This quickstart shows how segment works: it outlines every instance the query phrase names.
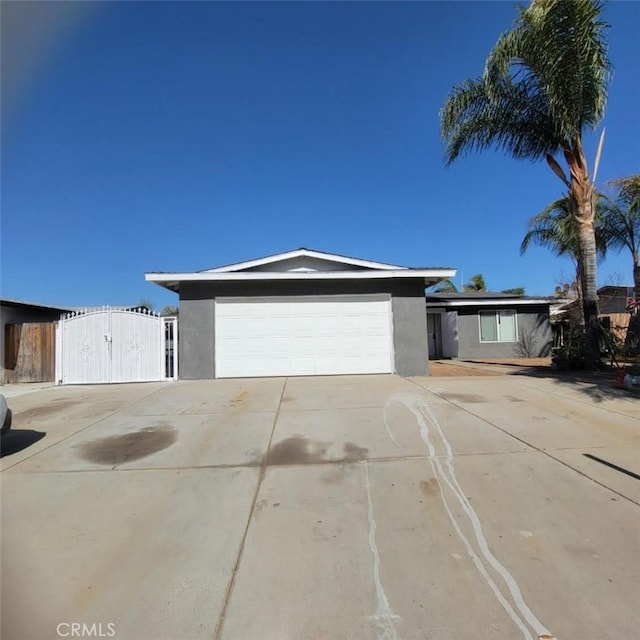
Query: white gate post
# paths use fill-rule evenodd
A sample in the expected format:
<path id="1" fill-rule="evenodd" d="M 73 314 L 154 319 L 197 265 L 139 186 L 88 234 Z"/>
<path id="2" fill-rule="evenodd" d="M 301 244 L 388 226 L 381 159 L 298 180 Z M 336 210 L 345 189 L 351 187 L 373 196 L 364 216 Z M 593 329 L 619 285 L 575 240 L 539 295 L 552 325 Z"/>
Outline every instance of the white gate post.
<path id="1" fill-rule="evenodd" d="M 177 336 L 177 318 L 173 317 L 164 317 L 162 324 L 162 357 L 164 376 L 165 380 L 176 380 L 178 377 L 178 359 Z"/>
<path id="2" fill-rule="evenodd" d="M 179 362 L 178 325 L 178 316 L 173 319 L 173 328 L 172 332 L 173 344 L 173 379 L 177 381 L 179 373 Z"/>
<path id="3" fill-rule="evenodd" d="M 63 332 L 62 327 L 64 320 L 64 316 L 61 316 L 60 320 L 55 322 L 55 384 L 58 385 L 62 384 L 63 380 Z"/>

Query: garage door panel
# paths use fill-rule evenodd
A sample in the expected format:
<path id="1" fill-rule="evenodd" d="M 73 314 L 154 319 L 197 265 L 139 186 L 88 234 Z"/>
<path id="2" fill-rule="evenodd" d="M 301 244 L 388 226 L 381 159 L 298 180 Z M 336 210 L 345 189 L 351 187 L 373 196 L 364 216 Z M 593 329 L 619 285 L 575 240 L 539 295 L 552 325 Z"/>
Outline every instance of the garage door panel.
<path id="1" fill-rule="evenodd" d="M 308 375 L 352 373 L 383 373 L 392 371 L 390 301 L 388 296 L 362 296 L 354 299 L 344 298 L 313 300 L 300 298 L 280 301 L 258 300 L 217 300 L 215 325 L 216 345 L 216 377 Z"/>

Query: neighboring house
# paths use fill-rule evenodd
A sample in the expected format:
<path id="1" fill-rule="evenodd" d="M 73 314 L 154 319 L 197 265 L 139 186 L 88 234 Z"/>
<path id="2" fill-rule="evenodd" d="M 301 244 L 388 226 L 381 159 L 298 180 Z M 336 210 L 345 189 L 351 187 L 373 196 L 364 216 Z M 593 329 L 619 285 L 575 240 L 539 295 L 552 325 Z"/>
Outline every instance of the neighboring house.
<path id="1" fill-rule="evenodd" d="M 6 299 L 0 299 L 0 362 L 2 366 L 0 373 L 0 382 L 29 381 L 52 381 L 54 377 L 53 365 L 55 356 L 55 329 L 53 323 L 60 318 L 61 314 L 71 310 L 69 308 L 57 307 L 22 301 Z"/>
<path id="2" fill-rule="evenodd" d="M 603 286 L 596 291 L 598 295 L 599 309 L 601 315 L 618 314 L 628 312 L 629 299 L 634 299 L 634 286 Z"/>
<path id="3" fill-rule="evenodd" d="M 598 297 L 599 311 L 601 317 L 606 316 L 625 314 L 629 315 L 631 310 L 630 302 L 634 300 L 634 288 L 631 286 L 612 286 L 608 285 L 602 287 L 597 290 Z M 569 300 L 560 300 L 554 301 L 551 310 L 552 320 L 556 321 L 567 320 L 572 310 L 578 308 L 579 302 L 576 298 Z"/>
<path id="4" fill-rule="evenodd" d="M 410 268 L 337 255 L 302 248 L 284 253 L 193 273 L 147 273 L 145 279 L 180 294 L 179 354 L 181 379 L 200 379 L 232 377 L 375 373 L 397 373 L 403 375 L 422 375 L 428 373 L 427 324 L 424 289 L 456 274 L 455 270 L 447 268 Z"/>
<path id="5" fill-rule="evenodd" d="M 431 358 L 454 358 L 465 359 L 535 357 L 550 355 L 552 333 L 549 318 L 549 309 L 552 299 L 498 293 L 485 292 L 481 293 L 430 293 L 426 295 L 429 353 Z"/>

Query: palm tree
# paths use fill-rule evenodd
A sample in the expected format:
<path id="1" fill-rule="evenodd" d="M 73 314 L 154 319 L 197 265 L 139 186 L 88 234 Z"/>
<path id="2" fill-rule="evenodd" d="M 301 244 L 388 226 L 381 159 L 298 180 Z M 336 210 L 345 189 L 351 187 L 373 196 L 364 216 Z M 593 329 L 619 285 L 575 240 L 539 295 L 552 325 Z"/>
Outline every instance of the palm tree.
<path id="1" fill-rule="evenodd" d="M 619 250 L 628 249 L 631 255 L 633 267 L 634 297 L 640 300 L 640 173 L 629 177 L 611 181 L 611 185 L 617 189 L 616 197 L 605 201 L 606 219 L 605 223 L 610 247 Z"/>
<path id="2" fill-rule="evenodd" d="M 484 278 L 482 274 L 476 274 L 470 278 L 469 282 L 463 286 L 463 292 L 473 293 L 486 292 L 487 290 L 486 284 Z"/>
<path id="3" fill-rule="evenodd" d="M 573 295 L 577 297 L 577 292 L 576 283 L 571 283 L 563 282 L 555 287 L 554 294 L 554 298 L 564 299 L 568 298 Z"/>
<path id="4" fill-rule="evenodd" d="M 448 165 L 466 152 L 496 147 L 505 150 L 517 159 L 545 160 L 569 190 L 570 211 L 576 228 L 580 259 L 584 317 L 591 336 L 596 336 L 598 310 L 596 284 L 596 242 L 594 230 L 594 185 L 589 173 L 582 141 L 583 131 L 596 128 L 604 114 L 611 67 L 607 54 L 605 31 L 608 26 L 600 19 L 603 5 L 600 0 L 534 0 L 526 7 L 521 7 L 513 28 L 501 35 L 486 61 L 483 74 L 479 78 L 467 80 L 454 88 L 446 100 L 440 114 L 442 134 L 446 144 L 445 158 Z M 553 155 L 561 153 L 569 169 L 569 179 Z M 586 340 L 591 356 L 595 358 L 596 339 Z"/>
<path id="5" fill-rule="evenodd" d="M 556 200 L 528 221 L 526 233 L 521 244 L 520 251 L 521 255 L 525 253 L 532 244 L 550 249 L 557 256 L 570 258 L 574 264 L 576 272 L 576 278 L 574 288 L 582 301 L 581 288 L 581 268 L 579 239 L 571 211 L 571 204 L 569 194 Z M 604 201 L 600 195 L 596 194 L 595 203 L 594 226 L 597 258 L 605 258 L 608 242 L 608 234 L 602 219 L 606 216 L 603 205 Z"/>
<path id="6" fill-rule="evenodd" d="M 445 279 L 439 282 L 434 291 L 436 293 L 457 293 L 458 291 L 456 286 L 450 279 Z"/>

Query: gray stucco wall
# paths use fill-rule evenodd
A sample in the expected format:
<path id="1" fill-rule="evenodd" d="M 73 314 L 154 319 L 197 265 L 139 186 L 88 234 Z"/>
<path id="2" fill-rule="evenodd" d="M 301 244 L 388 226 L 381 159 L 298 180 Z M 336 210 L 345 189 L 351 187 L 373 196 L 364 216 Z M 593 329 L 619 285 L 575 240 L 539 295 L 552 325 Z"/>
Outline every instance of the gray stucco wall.
<path id="1" fill-rule="evenodd" d="M 487 307 L 486 310 L 509 309 L 516 309 L 517 316 L 518 342 L 481 342 L 479 324 L 478 309 L 458 309 L 458 358 L 463 359 L 532 357 L 549 356 L 552 340 L 552 333 L 549 321 L 548 305 L 517 307 L 512 304 L 501 307 Z"/>
<path id="2" fill-rule="evenodd" d="M 622 296 L 612 297 L 614 296 L 599 295 L 599 310 L 601 314 L 606 314 L 625 313 L 627 310 L 627 298 Z M 634 294 L 629 294 L 631 298 Z"/>
<path id="3" fill-rule="evenodd" d="M 392 294 L 393 336 L 396 373 L 403 376 L 428 375 L 429 367 L 427 337 L 426 326 L 427 322 L 423 288 L 418 287 L 417 289 L 405 288 Z"/>
<path id="4" fill-rule="evenodd" d="M 428 373 L 428 364 L 424 286 L 420 281 L 413 282 L 388 280 L 364 281 L 308 281 L 197 283 L 182 283 L 180 292 L 179 353 L 179 377 L 185 379 L 209 379 L 215 377 L 215 326 L 215 297 L 258 297 L 271 296 L 278 297 L 299 295 L 312 296 L 351 295 L 381 293 L 390 293 L 392 297 L 393 333 L 396 372 L 402 375 L 424 375 Z"/>
<path id="5" fill-rule="evenodd" d="M 181 298 L 179 313 L 179 333 L 178 337 L 179 353 L 178 369 L 179 377 L 183 379 L 210 379 L 215 377 L 214 345 L 215 317 L 213 299 Z"/>

